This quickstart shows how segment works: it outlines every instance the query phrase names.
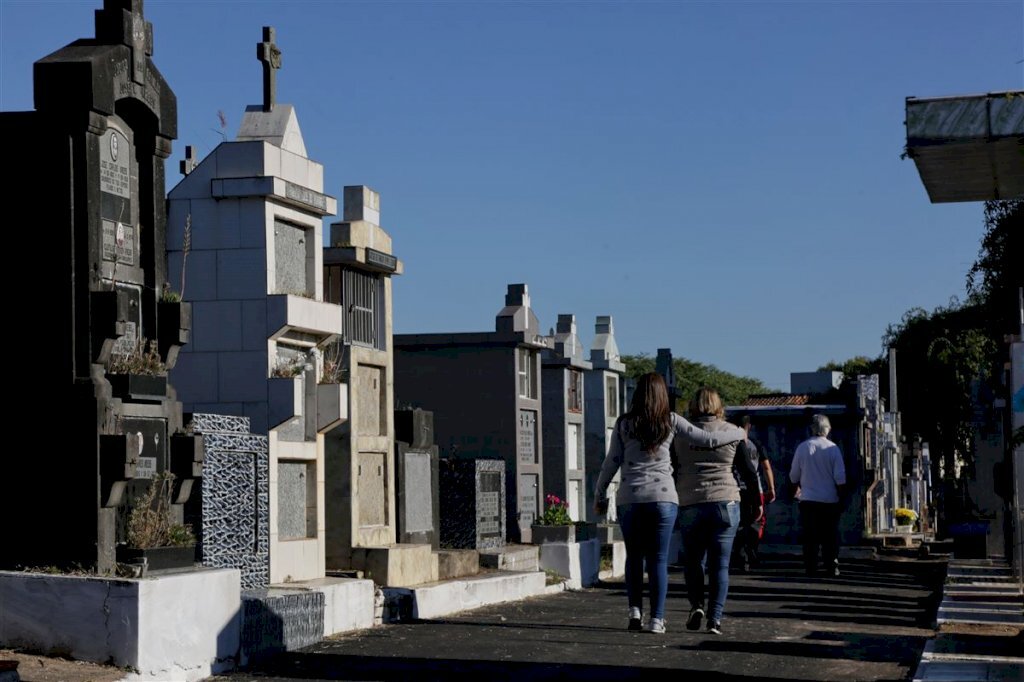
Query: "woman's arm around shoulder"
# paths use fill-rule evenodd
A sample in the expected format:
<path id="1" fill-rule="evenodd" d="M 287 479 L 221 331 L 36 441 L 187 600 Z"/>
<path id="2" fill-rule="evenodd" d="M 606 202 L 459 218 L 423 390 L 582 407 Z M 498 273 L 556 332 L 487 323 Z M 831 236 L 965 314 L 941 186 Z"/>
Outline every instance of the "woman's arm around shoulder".
<path id="1" fill-rule="evenodd" d="M 727 428 L 719 431 L 709 432 L 693 424 L 678 414 L 673 413 L 672 418 L 675 435 L 694 445 L 712 448 L 738 441 L 744 440 L 746 436 L 745 429 L 729 424 Z"/>

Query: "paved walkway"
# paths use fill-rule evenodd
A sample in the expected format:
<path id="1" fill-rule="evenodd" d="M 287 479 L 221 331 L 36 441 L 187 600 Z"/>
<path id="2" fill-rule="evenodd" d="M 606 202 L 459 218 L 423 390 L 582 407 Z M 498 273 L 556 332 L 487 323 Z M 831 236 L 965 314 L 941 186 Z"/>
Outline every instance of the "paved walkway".
<path id="1" fill-rule="evenodd" d="M 486 682 L 505 680 L 643 680 L 658 679 L 727 680 L 911 680 L 926 644 L 935 636 L 934 622 L 945 569 L 944 561 L 847 560 L 838 578 L 807 580 L 796 557 L 776 557 L 754 574 L 734 575 L 721 636 L 686 631 L 683 625 L 688 609 L 681 572 L 672 570 L 666 635 L 626 632 L 626 601 L 622 582 L 479 609 L 440 620 L 382 626 L 329 639 L 301 651 L 284 654 L 262 671 L 221 676 L 217 680 L 297 679 L 352 680 L 434 680 L 471 679 Z"/>

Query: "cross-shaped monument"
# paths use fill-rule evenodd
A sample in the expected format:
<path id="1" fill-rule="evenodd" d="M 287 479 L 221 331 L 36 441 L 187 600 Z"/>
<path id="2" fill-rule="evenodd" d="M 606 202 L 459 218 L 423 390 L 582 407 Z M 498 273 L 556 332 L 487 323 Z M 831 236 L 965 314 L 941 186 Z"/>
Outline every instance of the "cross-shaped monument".
<path id="1" fill-rule="evenodd" d="M 118 42 L 129 47 L 131 51 L 132 73 L 132 80 L 141 85 L 145 85 L 145 71 L 146 57 L 153 55 L 153 35 L 152 24 L 143 18 L 143 0 L 104 0 L 104 9 L 95 11 L 95 20 L 97 39 L 104 42 Z"/>
<path id="2" fill-rule="evenodd" d="M 179 164 L 179 170 L 182 175 L 186 176 L 195 169 L 197 162 L 194 152 L 194 147 L 191 145 L 186 145 L 184 159 Z"/>
<path id="3" fill-rule="evenodd" d="M 274 105 L 276 96 L 276 70 L 281 68 L 281 51 L 275 43 L 275 31 L 273 27 L 263 26 L 263 42 L 257 44 L 257 59 L 263 63 L 263 110 L 267 112 L 271 111 Z"/>

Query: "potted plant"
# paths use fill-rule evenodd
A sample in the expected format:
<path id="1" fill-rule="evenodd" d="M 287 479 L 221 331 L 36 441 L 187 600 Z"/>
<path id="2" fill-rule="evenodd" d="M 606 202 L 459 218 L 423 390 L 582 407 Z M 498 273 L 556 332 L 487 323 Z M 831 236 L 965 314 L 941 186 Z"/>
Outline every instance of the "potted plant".
<path id="1" fill-rule="evenodd" d="M 918 515 L 914 510 L 907 508 L 896 508 L 894 511 L 894 518 L 897 531 L 902 532 L 911 532 L 914 524 L 918 519 Z"/>
<path id="2" fill-rule="evenodd" d="M 196 539 L 189 525 L 172 522 L 170 514 L 174 475 L 169 472 L 160 472 L 152 479 L 146 493 L 137 500 L 129 515 L 125 545 L 119 545 L 117 549 L 117 559 L 119 563 L 144 564 L 144 571 L 171 568 L 191 567 L 195 560 Z"/>
<path id="3" fill-rule="evenodd" d="M 162 360 L 155 343 L 140 337 L 130 348 L 112 353 L 107 370 L 107 379 L 111 386 L 113 395 L 124 398 L 166 398 L 167 388 L 166 367 Z"/>
<path id="4" fill-rule="evenodd" d="M 331 343 L 319 356 L 321 370 L 317 387 L 317 430 L 322 433 L 329 431 L 348 420 L 348 369 L 344 359 L 344 352 L 340 343 Z"/>
<path id="5" fill-rule="evenodd" d="M 555 495 L 550 494 L 546 496 L 546 507 L 541 517 L 532 526 L 532 540 L 534 544 L 540 544 L 557 542 L 564 543 L 576 541 L 576 527 L 568 512 L 568 504 Z"/>
<path id="6" fill-rule="evenodd" d="M 305 374 L 308 368 L 308 358 L 304 355 L 291 357 L 278 357 L 275 365 L 271 366 L 268 387 L 269 426 L 273 428 L 304 414 L 305 394 Z"/>

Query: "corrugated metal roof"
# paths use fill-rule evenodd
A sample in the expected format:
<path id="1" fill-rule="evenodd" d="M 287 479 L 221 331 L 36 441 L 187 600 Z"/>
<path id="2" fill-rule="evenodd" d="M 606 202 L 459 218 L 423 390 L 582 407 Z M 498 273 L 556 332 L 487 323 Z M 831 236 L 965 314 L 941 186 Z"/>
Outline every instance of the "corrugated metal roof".
<path id="1" fill-rule="evenodd" d="M 906 105 L 907 153 L 914 161 L 930 199 L 934 203 L 1016 198 L 1024 196 L 1024 91 L 1009 91 L 980 95 L 928 98 L 907 97 Z"/>
<path id="2" fill-rule="evenodd" d="M 801 406 L 809 404 L 810 400 L 810 394 L 762 394 L 760 395 L 750 395 L 742 404 L 743 407 L 756 406 Z"/>

